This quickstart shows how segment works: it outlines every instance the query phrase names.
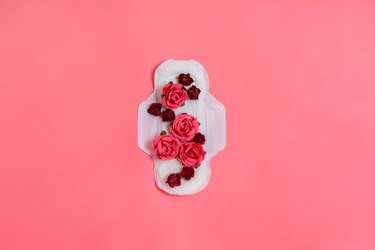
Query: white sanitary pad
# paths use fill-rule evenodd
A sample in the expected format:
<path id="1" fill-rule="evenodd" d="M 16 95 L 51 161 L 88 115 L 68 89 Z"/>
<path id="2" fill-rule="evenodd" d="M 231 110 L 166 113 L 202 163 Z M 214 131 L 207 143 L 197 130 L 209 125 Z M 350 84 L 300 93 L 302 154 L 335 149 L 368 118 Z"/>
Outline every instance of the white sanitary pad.
<path id="1" fill-rule="evenodd" d="M 179 173 L 183 166 L 176 159 L 170 160 L 161 160 L 154 158 L 154 170 L 156 183 L 159 188 L 168 193 L 176 195 L 188 195 L 196 193 L 200 191 L 207 186 L 211 175 L 210 161 L 212 157 L 224 148 L 226 144 L 226 120 L 225 107 L 209 93 L 209 82 L 207 73 L 201 64 L 193 60 L 170 60 L 164 62 L 156 69 L 154 77 L 154 91 L 146 100 L 141 103 L 138 109 L 138 144 L 141 149 L 148 154 L 152 156 L 152 149 L 151 145 L 154 138 L 159 135 L 162 130 L 168 131 L 168 122 L 162 122 L 160 118 L 149 114 L 147 110 L 150 104 L 157 102 L 161 103 L 162 87 L 170 81 L 177 82 L 178 74 L 185 73 L 190 73 L 197 87 L 201 89 L 199 100 L 187 100 L 184 106 L 175 110 L 176 116 L 181 113 L 187 113 L 196 117 L 200 124 L 200 132 L 206 136 L 206 142 L 203 146 L 206 152 L 205 159 L 195 171 L 195 176 L 189 181 L 181 179 L 181 185 L 171 188 L 166 182 L 168 176 L 172 173 Z"/>

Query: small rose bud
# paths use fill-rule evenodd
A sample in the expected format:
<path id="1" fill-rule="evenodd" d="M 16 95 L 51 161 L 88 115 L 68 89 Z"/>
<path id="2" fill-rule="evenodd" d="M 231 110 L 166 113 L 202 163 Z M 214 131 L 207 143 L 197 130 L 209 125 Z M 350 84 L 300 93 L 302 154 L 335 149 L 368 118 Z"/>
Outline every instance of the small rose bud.
<path id="1" fill-rule="evenodd" d="M 161 103 L 152 103 L 148 109 L 147 108 L 147 112 L 155 116 L 159 116 L 161 115 L 161 111 L 162 105 Z"/>
<path id="2" fill-rule="evenodd" d="M 195 172 L 194 167 L 183 167 L 181 171 L 180 170 L 180 175 L 183 179 L 188 180 L 190 180 L 193 176 L 194 178 L 194 174 Z"/>
<path id="3" fill-rule="evenodd" d="M 176 173 L 173 173 L 169 175 L 167 179 L 166 184 L 167 182 L 169 186 L 173 188 L 176 186 L 180 186 L 181 184 L 181 178 L 180 174 Z"/>
<path id="4" fill-rule="evenodd" d="M 169 122 L 174 120 L 175 119 L 175 115 L 174 111 L 170 109 L 167 109 L 162 112 L 161 113 L 161 117 L 163 122 Z"/>
<path id="5" fill-rule="evenodd" d="M 178 82 L 183 85 L 186 86 L 187 86 L 191 85 L 194 81 L 191 77 L 189 73 L 187 74 L 183 74 L 183 73 L 179 75 L 178 78 Z"/>
<path id="6" fill-rule="evenodd" d="M 205 144 L 206 138 L 205 140 L 205 135 L 204 135 L 199 132 L 197 133 L 196 133 L 193 139 L 194 142 L 201 144 Z"/>
<path id="7" fill-rule="evenodd" d="M 188 95 L 190 99 L 195 100 L 197 100 L 199 97 L 199 93 L 200 95 L 201 90 L 194 85 L 188 89 L 187 92 Z"/>

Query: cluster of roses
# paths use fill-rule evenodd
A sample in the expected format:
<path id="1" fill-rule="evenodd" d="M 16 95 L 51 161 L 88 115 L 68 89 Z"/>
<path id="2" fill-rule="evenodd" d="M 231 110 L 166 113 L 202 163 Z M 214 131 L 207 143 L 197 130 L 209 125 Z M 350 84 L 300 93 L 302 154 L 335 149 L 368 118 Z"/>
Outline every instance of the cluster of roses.
<path id="1" fill-rule="evenodd" d="M 194 81 L 189 74 L 179 74 L 177 83 L 170 82 L 163 87 L 162 99 L 162 103 L 155 103 L 151 104 L 147 111 L 151 114 L 157 116 L 161 116 L 162 122 L 171 122 L 169 128 L 169 134 L 164 130 L 153 140 L 152 145 L 155 157 L 162 160 L 170 160 L 176 158 L 184 166 L 179 173 L 173 173 L 168 176 L 166 183 L 173 188 L 181 185 L 181 178 L 189 180 L 194 176 L 195 168 L 199 167 L 205 156 L 205 152 L 202 145 L 205 143 L 205 136 L 199 132 L 199 123 L 196 118 L 186 113 L 182 113 L 176 116 L 174 111 L 179 107 L 184 105 L 187 98 L 194 100 L 198 99 L 201 90 L 194 85 L 188 89 L 184 86 L 190 86 Z M 163 105 L 165 109 L 162 111 Z"/>

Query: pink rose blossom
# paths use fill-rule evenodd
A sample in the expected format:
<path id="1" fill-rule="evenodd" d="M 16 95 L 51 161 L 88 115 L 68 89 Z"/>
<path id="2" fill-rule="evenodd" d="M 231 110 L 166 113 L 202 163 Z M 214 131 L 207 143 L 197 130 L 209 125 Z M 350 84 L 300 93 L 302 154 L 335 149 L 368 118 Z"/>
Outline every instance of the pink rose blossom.
<path id="1" fill-rule="evenodd" d="M 195 134 L 198 132 L 199 128 L 199 124 L 196 118 L 190 115 L 186 114 L 179 114 L 171 124 L 169 129 L 171 134 L 172 134 L 178 138 L 183 141 L 188 141 L 194 138 Z"/>
<path id="2" fill-rule="evenodd" d="M 189 142 L 182 144 L 179 154 L 178 159 L 182 164 L 183 165 L 187 167 L 193 167 L 197 168 L 200 165 L 204 158 L 205 154 L 205 152 L 201 144 L 199 144 L 195 142 Z"/>
<path id="3" fill-rule="evenodd" d="M 183 89 L 183 85 L 177 83 L 175 84 L 166 84 L 163 88 L 163 100 L 162 100 L 165 107 L 174 110 L 184 104 L 187 98 L 187 94 L 185 90 Z"/>
<path id="4" fill-rule="evenodd" d="M 174 136 L 169 134 L 165 134 L 163 135 L 158 136 L 153 140 L 152 145 L 152 147 L 154 151 L 155 156 L 160 159 L 165 160 L 169 160 L 175 158 L 178 154 L 181 144 L 180 146 L 180 141 Z"/>

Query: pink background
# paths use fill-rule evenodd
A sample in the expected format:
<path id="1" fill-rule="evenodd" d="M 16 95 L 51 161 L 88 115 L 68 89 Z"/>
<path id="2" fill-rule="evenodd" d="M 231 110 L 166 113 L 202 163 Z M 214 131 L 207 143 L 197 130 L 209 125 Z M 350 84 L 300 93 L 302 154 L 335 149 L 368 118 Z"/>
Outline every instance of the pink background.
<path id="1" fill-rule="evenodd" d="M 371 1 L 173 1 L 21 1 L 1 0 L 0 8 L 0 249 L 57 249 L 187 249 L 374 250 L 375 244 L 375 3 Z M 206 68 L 211 79 L 211 91 L 227 107 L 227 148 L 212 160 L 213 173 L 210 185 L 202 193 L 184 198 L 169 196 L 159 191 L 154 184 L 152 160 L 137 147 L 137 105 L 151 93 L 153 69 L 167 58 L 199 60 Z"/>

